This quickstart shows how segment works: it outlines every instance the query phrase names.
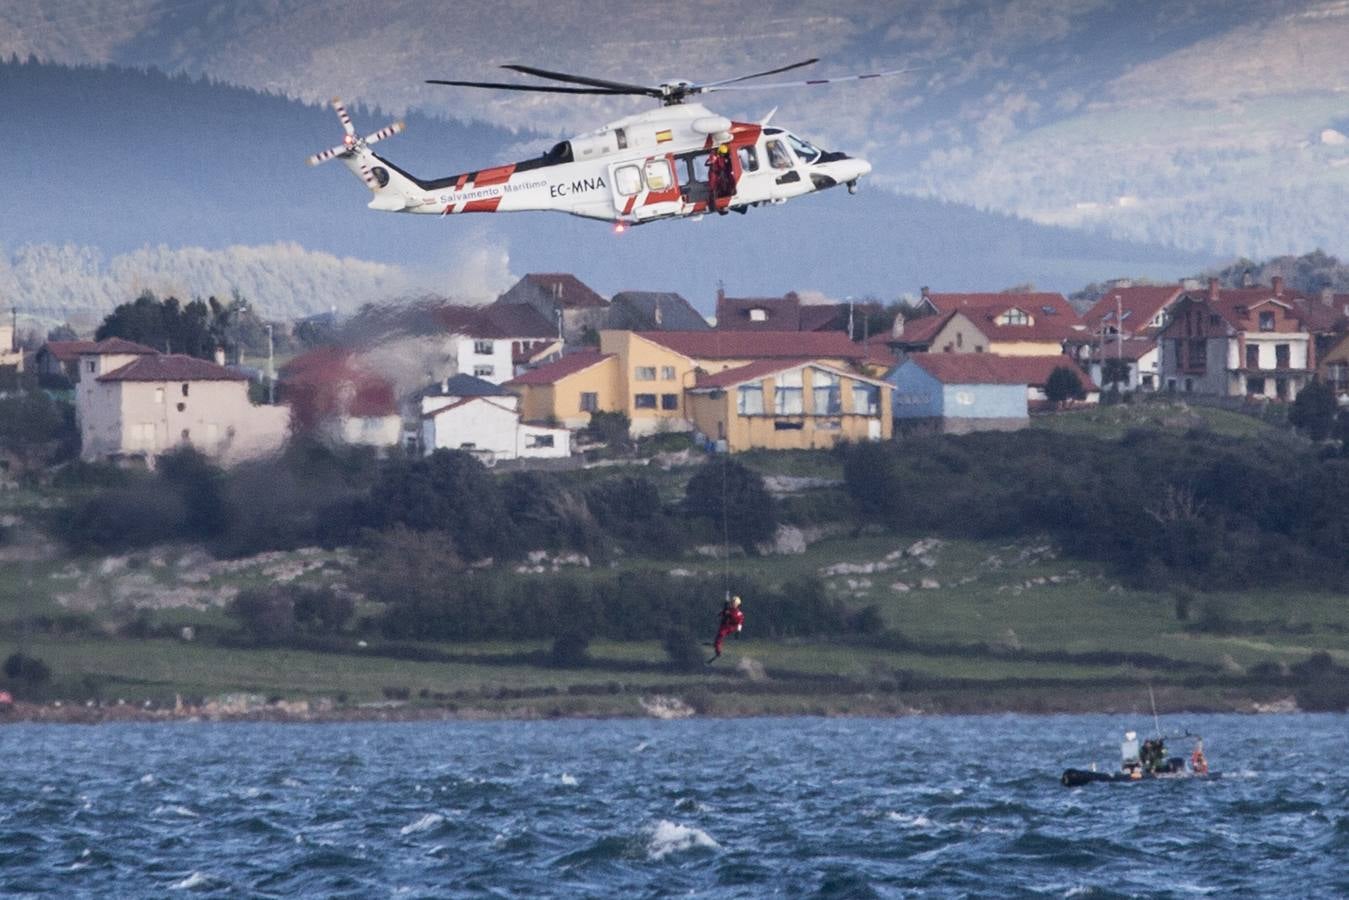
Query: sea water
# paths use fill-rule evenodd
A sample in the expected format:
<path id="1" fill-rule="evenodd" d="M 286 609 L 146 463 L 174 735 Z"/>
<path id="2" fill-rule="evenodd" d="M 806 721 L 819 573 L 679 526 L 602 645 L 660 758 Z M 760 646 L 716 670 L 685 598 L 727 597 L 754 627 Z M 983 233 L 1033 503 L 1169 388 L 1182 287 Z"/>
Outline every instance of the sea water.
<path id="1" fill-rule="evenodd" d="M 1211 766 L 1222 778 L 1062 787 L 1057 778 L 1066 767 L 1115 767 L 1122 731 L 1153 732 L 1150 716 L 1011 716 L 877 719 L 593 720 L 379 724 L 208 724 L 13 725 L 0 727 L 0 894 L 55 896 L 293 896 L 890 897 L 1346 896 L 1349 892 L 1349 789 L 1344 774 L 1349 721 L 1343 715 L 1163 716 L 1163 730 L 1201 732 Z"/>

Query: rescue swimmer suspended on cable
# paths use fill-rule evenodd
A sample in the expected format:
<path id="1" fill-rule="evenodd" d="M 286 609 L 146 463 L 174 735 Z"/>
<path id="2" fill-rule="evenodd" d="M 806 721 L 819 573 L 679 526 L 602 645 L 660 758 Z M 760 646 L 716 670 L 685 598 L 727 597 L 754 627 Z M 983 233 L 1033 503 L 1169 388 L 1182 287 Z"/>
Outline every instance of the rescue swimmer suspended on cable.
<path id="1" fill-rule="evenodd" d="M 753 74 L 703 84 L 681 80 L 646 86 L 554 72 L 523 65 L 502 66 L 525 75 L 562 82 L 568 86 L 430 79 L 427 83 L 489 89 L 551 93 L 648 96 L 661 100 L 661 108 L 619 119 L 591 132 L 558 143 L 538 158 L 430 180 L 419 179 L 373 152 L 369 146 L 404 129 L 402 121 L 360 138 L 339 98 L 332 101 L 345 132 L 342 144 L 308 158 L 310 166 L 338 157 L 373 193 L 369 209 L 444 215 L 473 212 L 554 211 L 616 223 L 616 229 L 661 219 L 745 210 L 765 204 L 779 205 L 790 199 L 843 184 L 854 193 L 860 178 L 872 171 L 869 163 L 840 152 L 826 152 L 784 129 L 769 125 L 773 111 L 756 123 L 732 121 L 686 99 L 702 93 L 768 89 L 864 80 L 901 74 L 905 69 L 804 81 L 749 85 L 741 82 L 814 64 L 816 58 Z"/>

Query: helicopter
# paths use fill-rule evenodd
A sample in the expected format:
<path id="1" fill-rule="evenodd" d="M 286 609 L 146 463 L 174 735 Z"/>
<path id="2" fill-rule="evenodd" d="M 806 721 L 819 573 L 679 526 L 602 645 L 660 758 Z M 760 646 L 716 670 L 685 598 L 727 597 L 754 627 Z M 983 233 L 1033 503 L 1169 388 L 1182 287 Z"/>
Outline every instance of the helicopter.
<path id="1" fill-rule="evenodd" d="M 868 162 L 840 152 L 825 151 L 787 130 L 770 124 L 776 108 L 758 122 L 733 121 L 687 99 L 700 94 L 729 91 L 761 90 L 865 80 L 901 74 L 908 69 L 790 82 L 748 85 L 743 82 L 818 63 L 814 58 L 757 73 L 702 84 L 680 79 L 655 85 L 640 85 L 545 70 L 525 65 L 506 65 L 501 68 L 564 85 L 431 79 L 426 83 L 473 88 L 565 94 L 636 95 L 659 99 L 661 107 L 615 120 L 598 129 L 558 143 L 536 158 L 429 180 L 418 178 L 370 150 L 370 146 L 405 129 L 401 120 L 361 138 L 340 99 L 331 101 L 344 130 L 343 143 L 307 158 L 310 166 L 338 158 L 374 193 L 368 208 L 382 211 L 446 215 L 467 213 L 553 211 L 615 223 L 615 229 L 670 218 L 698 219 L 707 214 L 745 213 L 749 208 L 776 204 L 842 184 L 855 194 L 860 179 L 872 170 Z"/>

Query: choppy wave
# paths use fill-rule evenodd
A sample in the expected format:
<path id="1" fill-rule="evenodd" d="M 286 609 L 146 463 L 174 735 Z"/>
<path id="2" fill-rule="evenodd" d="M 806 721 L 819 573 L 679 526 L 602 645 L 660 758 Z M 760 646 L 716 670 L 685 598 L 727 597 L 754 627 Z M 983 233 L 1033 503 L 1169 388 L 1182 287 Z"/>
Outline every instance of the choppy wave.
<path id="1" fill-rule="evenodd" d="M 746 897 L 780 894 L 829 897 L 1042 895 L 1066 897 L 1275 895 L 1296 884 L 1304 895 L 1343 895 L 1346 884 L 1336 862 L 1349 857 L 1349 791 L 1338 774 L 1346 716 L 1175 717 L 1164 730 L 1202 732 L 1211 762 L 1225 777 L 1063 789 L 1057 778 L 1064 767 L 1107 766 L 1121 731 L 1141 724 L 1119 716 L 914 719 L 351 724 L 347 725 L 208 724 L 0 727 L 0 894 L 145 896 L 169 893 L 264 895 L 443 895 L 449 883 L 460 893 L 535 897 L 692 895 Z"/>

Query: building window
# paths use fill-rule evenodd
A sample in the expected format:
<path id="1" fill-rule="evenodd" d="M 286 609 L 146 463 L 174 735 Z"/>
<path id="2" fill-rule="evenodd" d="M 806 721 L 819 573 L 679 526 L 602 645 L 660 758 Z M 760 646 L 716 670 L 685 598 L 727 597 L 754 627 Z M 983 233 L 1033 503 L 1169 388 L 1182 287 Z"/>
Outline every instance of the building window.
<path id="1" fill-rule="evenodd" d="M 489 340 L 476 340 L 474 343 L 474 353 L 478 355 L 491 355 L 493 352 L 493 342 Z"/>
<path id="2" fill-rule="evenodd" d="M 1270 332 L 1275 330 L 1275 314 L 1271 311 L 1263 311 L 1259 313 L 1259 330 L 1263 332 Z"/>
<path id="3" fill-rule="evenodd" d="M 1252 396 L 1262 396 L 1265 392 L 1265 378 L 1253 377 L 1246 380 L 1246 394 Z"/>
<path id="4" fill-rule="evenodd" d="M 750 309 L 748 315 L 750 321 L 757 322 L 762 322 L 767 320 L 767 310 L 755 307 Z"/>
<path id="5" fill-rule="evenodd" d="M 801 370 L 786 372 L 778 376 L 775 394 L 775 412 L 779 415 L 801 415 L 803 411 L 803 387 Z"/>
<path id="6" fill-rule="evenodd" d="M 634 395 L 634 408 L 639 409 L 649 409 L 654 410 L 657 406 L 657 395 L 653 393 L 643 393 Z"/>
<path id="7" fill-rule="evenodd" d="M 157 404 L 163 404 L 165 397 L 165 391 L 163 387 L 155 387 L 154 402 Z"/>
<path id="8" fill-rule="evenodd" d="M 957 331 L 956 338 L 956 347 L 958 348 L 963 347 L 963 334 Z"/>
<path id="9" fill-rule="evenodd" d="M 489 365 L 478 365 L 474 367 L 473 373 L 475 377 L 484 378 L 490 378 L 494 376 L 494 367 Z"/>
<path id="10" fill-rule="evenodd" d="M 757 383 L 739 386 L 737 401 L 737 410 L 740 415 L 760 415 L 764 413 L 763 396 L 763 386 L 761 381 Z"/>
<path id="11" fill-rule="evenodd" d="M 181 432 L 181 440 L 184 442 L 190 442 L 190 429 L 183 429 Z"/>
<path id="12" fill-rule="evenodd" d="M 663 393 L 661 396 L 661 409 L 667 411 L 674 411 L 679 409 L 679 398 L 678 394 L 670 393 Z"/>
<path id="13" fill-rule="evenodd" d="M 580 411 L 585 412 L 593 412 L 598 410 L 598 396 L 597 392 L 582 392 L 580 395 Z"/>
<path id="14" fill-rule="evenodd" d="M 181 394 L 185 397 L 189 396 L 189 384 L 183 383 L 181 386 Z"/>
<path id="15" fill-rule="evenodd" d="M 1289 392 L 1287 379 L 1283 378 L 1277 378 L 1275 385 L 1277 398 L 1281 400 L 1287 400 Z"/>
<path id="16" fill-rule="evenodd" d="M 656 367 L 652 366 L 648 367 L 639 366 L 634 368 L 634 379 L 638 381 L 652 381 L 656 380 Z"/>
<path id="17" fill-rule="evenodd" d="M 1141 376 L 1141 386 L 1145 389 L 1150 390 L 1154 387 L 1153 379 L 1153 375 L 1149 374 L 1145 374 Z"/>
<path id="18" fill-rule="evenodd" d="M 1202 337 L 1188 341 L 1186 367 L 1189 371 L 1202 372 L 1206 371 L 1206 342 Z"/>
<path id="19" fill-rule="evenodd" d="M 774 428 L 779 431 L 788 430 L 802 430 L 804 426 L 803 422 L 799 420 L 793 421 L 787 421 L 779 420 L 774 422 Z"/>
<path id="20" fill-rule="evenodd" d="M 94 373 L 96 370 L 96 363 L 93 359 L 86 362 L 86 371 L 89 373 Z"/>
<path id="21" fill-rule="evenodd" d="M 1209 315 L 1209 324 L 1213 326 L 1218 326 L 1221 322 L 1221 318 L 1219 314 L 1214 313 Z"/>
<path id="22" fill-rule="evenodd" d="M 186 405 L 182 402 L 178 402 L 176 405 L 176 410 L 181 413 L 185 411 Z"/>
<path id="23" fill-rule="evenodd" d="M 531 434 L 526 437 L 526 448 L 550 448 L 554 447 L 554 436 L 550 434 Z"/>
<path id="24" fill-rule="evenodd" d="M 853 387 L 853 413 L 862 415 L 873 416 L 879 415 L 879 386 L 856 383 Z"/>
<path id="25" fill-rule="evenodd" d="M 1186 378 L 1184 381 L 1184 388 L 1185 392 L 1192 392 L 1193 388 L 1193 378 Z"/>
<path id="26" fill-rule="evenodd" d="M 1290 344 L 1277 344 L 1275 347 L 1275 365 L 1277 369 L 1286 369 L 1290 368 Z"/>
<path id="27" fill-rule="evenodd" d="M 1002 321 L 998 324 L 1014 326 L 1025 326 L 1030 324 L 1030 318 L 1026 312 L 1018 308 L 1011 308 L 1002 315 Z"/>
<path id="28" fill-rule="evenodd" d="M 661 379 L 668 381 L 675 380 L 676 376 L 676 371 L 674 366 L 661 366 Z"/>
<path id="29" fill-rule="evenodd" d="M 1251 344 L 1246 346 L 1245 350 L 1246 362 L 1246 368 L 1254 370 L 1260 368 L 1259 361 L 1259 345 Z"/>
<path id="30" fill-rule="evenodd" d="M 813 412 L 817 415 L 837 415 L 841 413 L 841 400 L 839 379 L 837 375 L 816 369 L 812 371 L 813 379 Z"/>

